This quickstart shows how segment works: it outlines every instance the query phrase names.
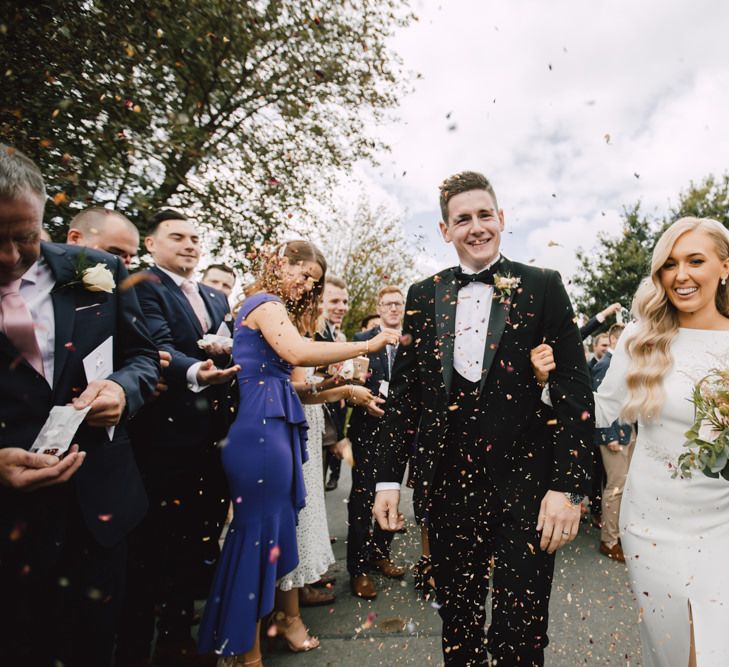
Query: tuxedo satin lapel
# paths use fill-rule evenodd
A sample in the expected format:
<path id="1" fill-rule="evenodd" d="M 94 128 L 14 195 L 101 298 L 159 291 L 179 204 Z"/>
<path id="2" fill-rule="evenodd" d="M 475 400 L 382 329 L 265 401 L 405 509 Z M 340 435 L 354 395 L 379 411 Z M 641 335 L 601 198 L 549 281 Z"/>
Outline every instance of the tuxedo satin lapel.
<path id="1" fill-rule="evenodd" d="M 447 394 L 449 395 L 452 381 L 455 332 L 455 323 L 458 285 L 451 269 L 435 283 L 435 303 L 436 331 L 438 348 L 440 352 L 441 370 Z"/>
<path id="2" fill-rule="evenodd" d="M 42 253 L 55 279 L 56 284 L 52 291 L 51 295 L 54 311 L 55 332 L 53 388 L 57 386 L 67 361 L 73 349 L 73 336 L 76 302 L 74 296 L 74 287 L 64 287 L 75 280 L 77 271 L 72 259 L 63 249 L 51 244 L 41 243 L 41 249 Z"/>
<path id="3" fill-rule="evenodd" d="M 153 267 L 152 270 L 160 279 L 162 283 L 179 303 L 186 314 L 191 324 L 200 337 L 204 334 L 198 318 L 194 311 L 190 302 L 182 291 L 170 277 L 165 273 L 157 269 L 157 267 Z"/>
<path id="4" fill-rule="evenodd" d="M 509 296 L 507 302 L 501 304 L 499 295 L 494 294 L 490 310 L 489 323 L 484 353 L 481 378 L 480 382 L 479 393 L 482 393 L 490 369 L 498 350 L 505 328 L 508 314 L 514 301 L 515 295 Z M 510 265 L 506 259 L 502 259 L 499 268 L 498 274 L 506 274 L 511 273 L 511 269 Z"/>

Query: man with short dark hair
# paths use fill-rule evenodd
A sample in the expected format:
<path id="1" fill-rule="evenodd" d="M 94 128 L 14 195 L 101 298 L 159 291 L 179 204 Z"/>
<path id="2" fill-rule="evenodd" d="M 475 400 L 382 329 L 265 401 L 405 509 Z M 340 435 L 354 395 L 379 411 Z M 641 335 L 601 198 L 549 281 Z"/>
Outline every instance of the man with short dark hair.
<path id="1" fill-rule="evenodd" d="M 127 533 L 143 518 L 148 502 L 126 432 L 127 419 L 134 416 L 151 394 L 159 374 L 158 354 L 151 341 L 134 291 L 119 288 L 128 275 L 122 263 L 106 253 L 39 241 L 46 193 L 38 168 L 20 152 L 0 144 L 0 424 L 0 583 L 4 604 L 0 605 L 0 649 L 3 665 L 63 665 L 103 667 L 111 665 L 114 636 L 123 593 Z M 74 436 L 70 454 L 64 459 L 28 452 L 53 408 L 70 404 L 77 408 L 91 407 Z M 88 359 L 92 368 L 100 361 L 108 367 L 106 377 L 94 378 L 88 376 Z M 110 342 L 113 353 L 106 355 L 99 349 Z"/>
<path id="2" fill-rule="evenodd" d="M 592 346 L 593 356 L 588 365 L 592 369 L 603 357 L 609 346 L 609 337 L 608 333 L 603 333 L 595 337 Z"/>
<path id="3" fill-rule="evenodd" d="M 202 274 L 201 284 L 213 287 L 224 293 L 229 299 L 234 289 L 236 279 L 236 273 L 232 268 L 224 264 L 219 263 L 209 265 Z"/>
<path id="4" fill-rule="evenodd" d="M 382 406 L 387 396 L 387 387 L 398 346 L 388 346 L 381 351 L 369 354 L 369 370 L 365 385 L 377 398 L 365 407 L 354 407 L 350 418 L 348 435 L 352 443 L 355 465 L 352 471 L 352 484 L 348 505 L 347 566 L 350 577 L 350 587 L 354 595 L 367 599 L 375 598 L 377 593 L 374 582 L 367 572 L 372 569 L 390 578 L 401 578 L 406 571 L 392 562 L 390 556 L 393 533 L 383 530 L 376 522 L 373 529 L 372 507 L 376 484 L 375 457 L 379 420 L 383 413 Z M 378 291 L 377 313 L 386 328 L 401 331 L 404 314 L 404 296 L 397 286 L 388 285 Z M 381 331 L 380 325 L 354 335 L 354 341 L 371 340 Z"/>
<path id="5" fill-rule="evenodd" d="M 66 243 L 98 249 L 119 257 L 124 263 L 128 267 L 133 259 L 137 256 L 139 248 L 139 233 L 135 225 L 125 216 L 119 212 L 110 209 L 98 207 L 91 207 L 80 212 L 71 220 L 67 234 Z"/>
<path id="6" fill-rule="evenodd" d="M 206 597 L 219 553 L 218 541 L 227 510 L 227 487 L 216 443 L 226 435 L 233 407 L 230 384 L 238 368 L 229 364 L 230 358 L 212 358 L 197 345 L 205 334 L 227 329 L 230 313 L 226 295 L 211 287 L 202 287 L 192 279 L 200 258 L 200 236 L 193 222 L 179 212 L 168 209 L 153 217 L 144 245 L 156 263 L 135 287 L 153 338 L 158 347 L 171 355 L 170 365 L 162 371 L 169 389 L 141 411 L 131 427 L 135 451 L 150 499 L 150 514 L 132 537 L 127 603 L 117 649 L 117 666 L 136 665 L 148 658 L 155 626 L 155 605 L 158 613 L 154 664 L 179 666 L 215 664 L 212 658 L 197 655 L 191 633 L 194 600 Z"/>
<path id="7" fill-rule="evenodd" d="M 341 278 L 333 274 L 327 274 L 322 295 L 322 307 L 324 319 L 324 330 L 316 333 L 315 340 L 328 341 L 346 340 L 341 331 L 343 320 L 349 308 L 349 298 L 345 281 Z M 325 491 L 331 491 L 337 488 L 340 474 L 341 464 L 340 451 L 349 443 L 345 435 L 346 407 L 343 402 L 328 404 L 325 408 L 325 417 L 327 421 L 328 428 L 336 431 L 336 440 L 334 444 L 327 447 L 324 453 L 324 478 L 329 469 L 329 478 L 325 483 Z"/>
<path id="8" fill-rule="evenodd" d="M 410 344 L 399 349 L 390 380 L 388 398 L 380 428 L 374 513 L 382 529 L 397 530 L 404 524 L 399 506 L 399 488 L 407 462 L 411 464 L 417 514 L 427 515 L 434 576 L 443 628 L 443 652 L 446 665 L 481 665 L 487 662 L 486 650 L 499 665 L 542 666 L 547 638 L 548 612 L 555 551 L 575 537 L 579 526 L 581 501 L 589 487 L 593 425 L 593 395 L 581 339 L 568 296 L 557 272 L 514 262 L 502 256 L 499 248 L 505 220 L 491 185 L 483 175 L 465 171 L 447 179 L 440 188 L 441 232 L 445 241 L 454 244 L 460 265 L 411 286 L 406 301 L 403 336 Z M 532 372 L 530 351 L 545 341 L 553 347 L 558 366 L 548 379 L 554 409 L 541 403 L 541 389 Z M 492 557 L 495 561 L 491 624 L 485 637 L 486 607 Z M 411 456 L 411 444 L 417 431 L 417 447 Z"/>
<path id="9" fill-rule="evenodd" d="M 381 320 L 379 314 L 373 313 L 366 316 L 361 320 L 360 329 L 361 333 L 369 330 L 376 326 L 380 326 Z"/>

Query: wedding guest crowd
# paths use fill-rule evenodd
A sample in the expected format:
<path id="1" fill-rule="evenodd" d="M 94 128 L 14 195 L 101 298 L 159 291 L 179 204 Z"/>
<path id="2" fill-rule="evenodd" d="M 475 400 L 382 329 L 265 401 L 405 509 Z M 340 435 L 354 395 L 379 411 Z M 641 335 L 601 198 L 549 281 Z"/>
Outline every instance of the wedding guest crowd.
<path id="1" fill-rule="evenodd" d="M 663 473 L 674 462 L 691 419 L 686 406 L 692 378 L 708 371 L 717 351 L 728 353 L 729 234 L 717 221 L 684 218 L 666 230 L 655 248 L 651 269 L 632 306 L 636 321 L 623 327 L 621 304 L 611 304 L 579 328 L 558 273 L 510 261 L 499 249 L 505 219 L 490 181 L 474 171 L 451 176 L 440 186 L 441 234 L 455 249 L 460 263 L 410 287 L 381 285 L 375 307 L 349 343 L 341 329 L 349 307 L 347 284 L 329 271 L 322 251 L 308 240 L 292 240 L 261 256 L 239 307 L 229 309 L 237 272 L 226 264 L 212 263 L 195 279 L 202 254 L 201 231 L 183 212 L 165 208 L 149 218 L 143 245 L 154 264 L 128 276 L 141 244 L 137 228 L 122 212 L 92 206 L 71 219 L 65 245 L 41 240 L 46 187 L 37 166 L 19 151 L 0 144 L 0 584 L 8 602 L 0 606 L 2 665 L 101 667 L 262 666 L 261 637 L 278 638 L 293 652 L 311 651 L 321 644 L 302 620 L 301 607 L 335 603 L 329 570 L 334 562 L 324 491 L 338 488 L 342 459 L 351 466 L 346 559 L 351 595 L 371 601 L 378 594 L 372 572 L 400 580 L 407 571 L 391 557 L 393 535 L 404 530 L 399 491 L 408 465 L 423 554 L 415 569 L 416 586 L 438 602 L 445 665 L 544 665 L 554 553 L 576 537 L 585 495 L 601 528 L 599 552 L 627 565 L 636 591 L 652 590 L 640 630 L 645 664 L 686 666 L 727 657 L 725 586 L 713 576 L 729 543 L 721 518 L 729 507 L 724 481 L 706 476 L 672 484 Z M 492 578 L 493 620 L 485 633 L 485 603 Z M 592 461 L 606 470 L 605 481 L 593 482 Z M 585 360 L 583 339 L 592 334 L 593 359 Z"/>

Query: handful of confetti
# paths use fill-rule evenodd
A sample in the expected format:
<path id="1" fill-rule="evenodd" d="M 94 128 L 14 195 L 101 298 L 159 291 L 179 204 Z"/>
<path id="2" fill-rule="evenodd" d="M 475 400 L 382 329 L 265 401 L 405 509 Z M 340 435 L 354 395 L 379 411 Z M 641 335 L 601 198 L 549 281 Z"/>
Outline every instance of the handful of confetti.
<path id="1" fill-rule="evenodd" d="M 712 478 L 722 477 L 729 481 L 729 369 L 713 369 L 695 385 L 691 401 L 694 405 L 695 415 L 694 422 L 690 430 L 685 433 L 687 440 L 683 445 L 689 450 L 680 455 L 673 477 L 680 475 L 690 478 L 693 470 L 699 470 L 705 475 Z"/>

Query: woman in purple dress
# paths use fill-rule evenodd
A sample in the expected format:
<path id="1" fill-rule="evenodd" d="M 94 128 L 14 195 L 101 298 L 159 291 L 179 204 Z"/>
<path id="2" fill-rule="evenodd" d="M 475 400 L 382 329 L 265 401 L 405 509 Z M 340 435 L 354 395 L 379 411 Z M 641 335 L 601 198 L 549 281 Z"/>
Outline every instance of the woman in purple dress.
<path id="1" fill-rule="evenodd" d="M 306 421 L 302 405 L 289 379 L 294 366 L 321 366 L 376 351 L 398 342 L 399 333 L 386 329 L 370 341 L 349 343 L 313 342 L 301 338 L 315 320 L 327 265 L 321 252 L 308 241 L 294 241 L 284 244 L 277 254 L 264 260 L 261 273 L 237 315 L 233 346 L 233 361 L 241 367 L 238 376 L 240 399 L 238 416 L 230 431 L 222 455 L 234 508 L 234 516 L 227 535 L 199 632 L 199 652 L 220 654 L 219 666 L 262 665 L 259 643 L 260 619 L 273 610 L 276 581 L 297 567 L 296 516 L 306 500 L 301 464 L 306 460 Z M 316 647 L 299 616 L 276 621 L 278 631 L 294 649 L 305 650 Z"/>

